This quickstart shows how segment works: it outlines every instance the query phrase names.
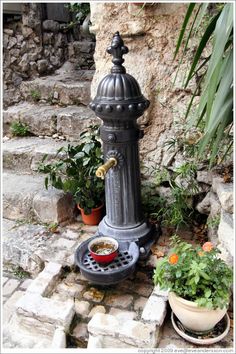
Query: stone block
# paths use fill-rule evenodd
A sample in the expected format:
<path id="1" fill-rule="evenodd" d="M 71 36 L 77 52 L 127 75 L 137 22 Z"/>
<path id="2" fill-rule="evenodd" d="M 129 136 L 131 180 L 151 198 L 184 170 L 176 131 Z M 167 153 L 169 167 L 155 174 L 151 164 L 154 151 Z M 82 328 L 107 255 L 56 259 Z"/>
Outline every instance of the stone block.
<path id="1" fill-rule="evenodd" d="M 16 289 L 19 285 L 20 284 L 19 280 L 13 279 L 9 279 L 3 287 L 3 296 L 8 296 L 12 294 Z"/>
<path id="2" fill-rule="evenodd" d="M 50 223 L 55 222 L 60 223 L 69 220 L 73 219 L 73 211 L 74 207 L 73 198 L 71 194 L 66 194 L 62 191 L 53 188 L 49 188 L 51 189 L 41 191 L 34 196 L 33 202 L 33 206 L 34 212 L 40 221 L 46 223 Z"/>
<path id="3" fill-rule="evenodd" d="M 84 289 L 84 286 L 80 284 L 70 284 L 68 285 L 64 283 L 60 283 L 57 287 L 57 291 L 65 297 L 77 298 L 81 293 Z"/>
<path id="4" fill-rule="evenodd" d="M 219 257 L 224 261 L 231 267 L 233 267 L 234 263 L 234 259 L 231 254 L 227 251 L 224 244 L 220 243 L 217 246 L 217 247 L 220 251 Z"/>
<path id="5" fill-rule="evenodd" d="M 132 311 L 126 311 L 115 308 L 111 308 L 111 309 L 109 313 L 109 314 L 114 316 L 118 318 L 119 321 L 124 321 L 124 322 L 128 320 L 132 320 L 135 319 L 136 315 L 136 313 Z"/>
<path id="6" fill-rule="evenodd" d="M 119 320 L 114 316 L 108 314 L 96 313 L 89 322 L 88 325 L 88 332 L 94 335 L 109 335 L 115 337 L 116 333 L 118 332 L 119 326 Z"/>
<path id="7" fill-rule="evenodd" d="M 87 348 L 88 350 L 92 350 L 100 348 L 104 348 L 103 341 L 103 336 L 97 336 L 89 335 L 89 338 Z"/>
<path id="8" fill-rule="evenodd" d="M 143 310 L 144 307 L 147 301 L 147 298 L 143 297 L 139 297 L 136 301 L 135 299 L 134 306 L 134 310 L 139 311 L 139 310 Z"/>
<path id="9" fill-rule="evenodd" d="M 90 307 L 90 303 L 86 301 L 80 301 L 77 299 L 75 299 L 75 310 L 76 314 L 81 316 L 83 318 L 87 316 L 89 312 Z"/>
<path id="10" fill-rule="evenodd" d="M 233 183 L 217 183 L 217 194 L 219 198 L 222 208 L 228 213 L 233 214 L 234 206 L 234 200 Z"/>
<path id="11" fill-rule="evenodd" d="M 78 342 L 79 342 L 80 346 L 85 347 L 87 346 L 88 338 L 89 334 L 88 333 L 87 324 L 85 323 L 79 323 L 74 329 L 72 334 L 73 338 L 74 336 Z"/>
<path id="12" fill-rule="evenodd" d="M 62 326 L 62 328 L 58 327 L 60 328 L 56 328 L 54 333 L 51 346 L 53 349 L 60 348 L 66 348 L 66 335 Z"/>
<path id="13" fill-rule="evenodd" d="M 57 111 L 52 107 L 48 105 L 36 105 L 25 102 L 8 108 L 8 110 L 4 111 L 4 130 L 8 129 L 12 121 L 19 119 L 29 127 L 30 132 L 36 135 L 53 135 L 56 131 L 56 115 Z M 39 92 L 40 97 L 42 97 L 37 87 L 33 88 L 26 86 L 25 88 L 25 82 L 22 82 L 21 87 L 22 94 L 28 95 L 28 99 L 32 99 L 32 92 Z M 50 94 L 49 90 L 47 98 Z"/>
<path id="14" fill-rule="evenodd" d="M 72 249 L 74 249 L 74 247 L 76 243 L 74 240 L 69 240 L 61 237 L 61 238 L 56 239 L 52 244 L 52 247 L 55 249 L 64 250 L 68 250 L 68 251 Z"/>
<path id="15" fill-rule="evenodd" d="M 106 300 L 107 305 L 121 307 L 121 308 L 125 308 L 129 307 L 132 303 L 133 301 L 133 297 L 132 295 L 124 294 L 113 294 L 108 297 L 107 302 Z"/>
<path id="16" fill-rule="evenodd" d="M 207 214 L 207 215 L 209 214 L 211 209 L 211 205 L 210 192 L 208 192 L 204 199 L 199 203 L 197 204 L 196 209 L 202 214 Z"/>
<path id="17" fill-rule="evenodd" d="M 45 240 L 46 239 L 42 240 L 42 235 L 39 235 L 39 233 L 43 228 L 42 226 L 28 225 L 23 225 L 18 228 L 10 229 L 15 226 L 13 222 L 4 220 L 4 227 L 3 250 L 3 261 L 4 265 L 8 265 L 20 267 L 31 274 L 36 275 L 42 270 L 44 265 L 42 259 L 35 254 L 34 251 L 45 244 Z"/>
<path id="18" fill-rule="evenodd" d="M 93 315 L 95 315 L 97 313 L 101 313 L 105 314 L 106 312 L 106 311 L 105 307 L 100 305 L 95 305 L 97 306 L 94 306 L 88 315 L 89 318 L 93 317 Z"/>
<path id="19" fill-rule="evenodd" d="M 159 326 L 161 326 L 165 318 L 166 313 L 167 309 L 167 305 L 166 300 L 165 300 L 161 297 L 153 295 L 151 296 L 150 296 L 143 310 L 142 315 L 142 319 L 145 321 L 149 322 L 154 323 Z"/>
<path id="20" fill-rule="evenodd" d="M 104 291 L 96 289 L 97 288 L 91 287 L 90 289 L 83 294 L 83 297 L 87 300 L 88 300 L 99 303 L 100 302 L 102 301 L 105 295 Z"/>
<path id="21" fill-rule="evenodd" d="M 92 53 L 94 51 L 95 47 L 95 42 L 88 41 L 84 41 L 80 42 L 78 41 L 77 41 L 73 42 L 73 44 L 75 53 Z"/>
<path id="22" fill-rule="evenodd" d="M 58 134 L 60 134 L 72 140 L 78 140 L 79 135 L 83 130 L 87 129 L 89 125 L 93 124 L 98 123 L 98 119 L 94 115 L 92 111 L 92 113 L 86 108 L 81 106 L 76 108 L 76 110 L 72 107 L 68 107 L 68 108 L 65 112 L 65 110 L 58 114 L 57 119 L 57 130 Z"/>
<path id="23" fill-rule="evenodd" d="M 233 258 L 234 256 L 234 244 L 235 236 L 234 227 L 234 223 L 232 214 L 228 213 L 223 210 L 222 210 L 221 214 L 220 225 L 219 223 L 218 234 L 219 240 L 224 246 Z"/>
<path id="24" fill-rule="evenodd" d="M 158 296 L 163 298 L 166 302 L 168 300 L 168 296 L 169 290 L 161 290 L 159 285 L 156 285 L 153 290 L 152 295 Z"/>
<path id="25" fill-rule="evenodd" d="M 87 349 L 93 350 L 95 349 L 104 348 L 119 349 L 119 348 L 123 349 L 127 348 L 132 349 L 136 348 L 135 347 L 126 343 L 125 343 L 122 341 L 113 337 L 105 336 L 97 336 L 89 335 L 89 337 Z"/>
<path id="26" fill-rule="evenodd" d="M 119 321 L 116 317 L 108 314 L 96 313 L 92 318 L 88 324 L 88 329 L 89 333 L 95 336 L 99 335 L 109 337 L 115 338 L 124 343 L 126 343 L 129 345 L 141 348 L 152 348 L 156 346 L 158 338 L 158 330 L 154 324 L 145 324 L 138 321 L 128 320 L 124 322 L 123 320 Z"/>
<path id="27" fill-rule="evenodd" d="M 26 279 L 26 281 L 25 279 L 21 285 L 20 284 L 20 289 L 24 290 L 28 290 L 27 289 L 29 286 L 33 281 L 32 279 Z"/>
<path id="28" fill-rule="evenodd" d="M 44 21 L 43 22 L 43 29 L 46 31 L 52 32 L 56 33 L 59 32 L 60 28 L 60 24 L 58 22 L 51 20 L 46 20 Z"/>
<path id="29" fill-rule="evenodd" d="M 4 276 L 2 278 L 2 285 L 3 285 L 7 282 L 9 278 Z"/>
<path id="30" fill-rule="evenodd" d="M 76 240 L 78 239 L 80 234 L 79 233 L 79 229 L 76 233 L 76 231 L 73 231 L 69 229 L 66 230 L 66 231 L 62 233 L 62 237 L 66 238 L 70 240 Z"/>
<path id="31" fill-rule="evenodd" d="M 44 73 L 48 70 L 48 66 L 49 66 L 48 60 L 44 59 L 40 59 L 42 60 L 38 60 L 37 63 L 38 70 L 40 74 Z"/>
<path id="32" fill-rule="evenodd" d="M 210 171 L 206 171 L 202 170 L 204 171 L 197 171 L 197 176 L 196 178 L 198 182 L 204 183 L 210 185 L 212 184 L 212 172 Z"/>
<path id="33" fill-rule="evenodd" d="M 157 344 L 159 337 L 159 328 L 155 326 L 157 325 L 151 324 L 145 324 L 139 321 L 133 321 L 129 320 L 124 323 L 120 323 L 120 326 L 118 332 L 118 338 L 126 343 L 134 346 L 140 348 L 155 348 Z"/>
<path id="34" fill-rule="evenodd" d="M 44 327 L 48 325 L 49 334 L 53 334 L 55 329 L 59 326 L 63 327 L 65 331 L 68 331 L 74 314 L 74 304 L 72 300 L 68 300 L 63 302 L 49 299 L 41 296 L 37 294 L 33 294 L 27 291 L 25 295 L 16 303 L 16 311 L 19 317 L 20 316 L 22 321 L 30 323 L 38 322 L 39 330 L 45 334 Z"/>
<path id="35" fill-rule="evenodd" d="M 32 206 L 34 196 L 37 194 L 42 187 L 43 183 L 43 179 L 42 176 L 19 175 L 10 173 L 3 172 L 3 217 L 7 219 L 16 220 L 29 219 L 35 217 Z"/>
<path id="36" fill-rule="evenodd" d="M 22 291 L 15 291 L 9 299 L 5 302 L 3 306 L 2 319 L 4 327 L 6 327 L 11 319 L 13 315 L 15 312 L 15 305 L 18 300 L 23 296 L 24 292 Z"/>
<path id="37" fill-rule="evenodd" d="M 55 287 L 58 281 L 62 271 L 62 266 L 59 264 L 51 262 L 49 262 L 44 269 L 32 282 L 29 286 L 27 290 L 27 293 L 38 294 L 42 296 L 46 296 L 50 295 L 52 291 Z"/>

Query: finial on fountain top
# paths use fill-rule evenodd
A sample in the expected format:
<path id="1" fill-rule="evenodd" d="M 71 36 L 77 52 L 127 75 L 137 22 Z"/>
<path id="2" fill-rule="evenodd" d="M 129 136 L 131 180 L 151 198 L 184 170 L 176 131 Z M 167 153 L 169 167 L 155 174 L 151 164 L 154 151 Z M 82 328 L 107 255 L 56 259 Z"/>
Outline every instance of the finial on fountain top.
<path id="1" fill-rule="evenodd" d="M 128 47 L 125 46 L 123 41 L 118 31 L 114 34 L 114 35 L 110 46 L 107 48 L 107 52 L 113 56 L 112 62 L 114 65 L 111 70 L 111 73 L 126 73 L 126 69 L 125 68 L 122 64 L 124 62 L 123 55 L 128 53 Z"/>

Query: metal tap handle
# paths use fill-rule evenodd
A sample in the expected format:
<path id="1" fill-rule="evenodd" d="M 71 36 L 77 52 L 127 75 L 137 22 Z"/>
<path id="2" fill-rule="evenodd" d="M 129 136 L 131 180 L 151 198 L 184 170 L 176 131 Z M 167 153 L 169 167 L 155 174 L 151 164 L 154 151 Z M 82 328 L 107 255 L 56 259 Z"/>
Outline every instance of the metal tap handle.
<path id="1" fill-rule="evenodd" d="M 99 167 L 98 168 L 96 172 L 96 176 L 102 179 L 104 179 L 106 174 L 110 168 L 115 167 L 117 165 L 117 161 L 116 158 L 112 157 L 108 159 L 105 164 L 104 164 Z"/>

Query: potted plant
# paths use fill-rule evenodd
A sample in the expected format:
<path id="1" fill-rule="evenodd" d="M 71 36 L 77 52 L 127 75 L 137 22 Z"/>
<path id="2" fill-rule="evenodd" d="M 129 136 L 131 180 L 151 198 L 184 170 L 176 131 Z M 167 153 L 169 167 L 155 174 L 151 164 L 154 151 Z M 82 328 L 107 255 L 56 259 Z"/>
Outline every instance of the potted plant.
<path id="1" fill-rule="evenodd" d="M 45 163 L 48 157 L 47 155 L 44 156 L 39 166 L 38 171 L 47 174 L 45 181 L 45 185 L 46 189 L 50 185 L 65 192 L 71 193 L 81 213 L 83 222 L 90 225 L 97 225 L 101 218 L 105 192 L 104 181 L 96 177 L 95 173 L 99 165 L 103 163 L 101 144 L 98 138 L 97 132 L 98 126 L 90 126 L 88 130 L 81 133 L 80 136 L 80 144 L 75 146 L 69 144 L 67 147 L 62 147 L 57 151 L 56 160 L 55 162 Z"/>
<path id="2" fill-rule="evenodd" d="M 233 277 L 231 268 L 218 256 L 220 252 L 217 248 L 214 248 L 210 242 L 206 242 L 202 247 L 199 246 L 195 247 L 187 242 L 183 242 L 176 234 L 171 239 L 171 247 L 170 254 L 157 264 L 154 274 L 154 283 L 162 289 L 169 290 L 168 299 L 173 312 L 185 328 L 191 332 L 203 333 L 212 329 L 224 316 L 227 310 L 229 303 L 231 286 Z"/>

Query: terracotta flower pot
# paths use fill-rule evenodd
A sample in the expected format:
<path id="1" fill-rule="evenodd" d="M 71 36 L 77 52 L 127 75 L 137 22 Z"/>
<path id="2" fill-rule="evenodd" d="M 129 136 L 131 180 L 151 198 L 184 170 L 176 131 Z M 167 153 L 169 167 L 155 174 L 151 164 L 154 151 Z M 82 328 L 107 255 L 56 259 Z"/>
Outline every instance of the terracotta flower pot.
<path id="1" fill-rule="evenodd" d="M 214 328 L 214 327 L 224 316 L 227 310 L 226 308 L 222 309 L 218 309 L 212 310 L 204 307 L 200 307 L 194 302 L 186 300 L 178 296 L 173 292 L 169 292 L 168 299 L 171 307 L 174 313 L 181 322 L 185 328 L 191 332 L 200 333 L 207 332 Z"/>
<path id="2" fill-rule="evenodd" d="M 102 205 L 96 208 L 92 209 L 92 210 L 91 214 L 85 214 L 83 209 L 78 205 L 77 206 L 80 211 L 81 211 L 81 215 L 83 223 L 87 225 L 98 225 L 101 220 L 102 216 L 103 203 Z"/>

